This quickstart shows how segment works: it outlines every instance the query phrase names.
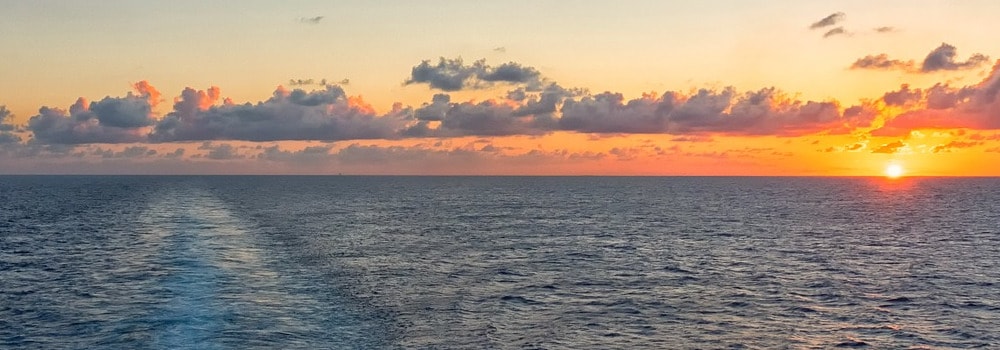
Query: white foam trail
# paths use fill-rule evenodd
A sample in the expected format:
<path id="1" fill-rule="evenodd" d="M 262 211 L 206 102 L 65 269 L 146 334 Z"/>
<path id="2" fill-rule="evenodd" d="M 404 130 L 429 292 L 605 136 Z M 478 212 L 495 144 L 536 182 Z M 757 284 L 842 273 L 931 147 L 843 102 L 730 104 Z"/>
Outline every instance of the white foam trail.
<path id="1" fill-rule="evenodd" d="M 294 319 L 289 301 L 303 302 L 302 297 L 284 294 L 277 273 L 267 267 L 244 224 L 226 208 L 224 203 L 207 192 L 194 189 L 174 189 L 149 206 L 143 223 L 150 233 L 149 238 L 159 240 L 161 260 L 169 274 L 162 283 L 168 294 L 168 301 L 161 314 L 153 316 L 162 328 L 155 340 L 157 345 L 167 348 L 220 348 L 226 340 L 243 341 L 246 336 L 284 329 L 301 329 L 303 325 L 289 325 Z"/>

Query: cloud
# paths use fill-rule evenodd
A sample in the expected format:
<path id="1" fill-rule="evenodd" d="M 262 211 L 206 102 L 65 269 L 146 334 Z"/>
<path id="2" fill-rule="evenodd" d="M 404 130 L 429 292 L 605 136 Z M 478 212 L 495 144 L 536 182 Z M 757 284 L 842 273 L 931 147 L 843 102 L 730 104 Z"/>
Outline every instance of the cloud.
<path id="1" fill-rule="evenodd" d="M 86 99 L 80 97 L 67 111 L 43 106 L 39 110 L 39 114 L 30 118 L 27 129 L 33 133 L 33 141 L 52 144 L 115 143 L 140 142 L 144 137 L 144 128 L 155 124 L 152 108 L 160 102 L 160 93 L 145 80 L 132 85 L 136 93 L 130 92 L 125 97 L 113 97 L 107 96 L 98 101 L 88 103 Z"/>
<path id="2" fill-rule="evenodd" d="M 565 101 L 558 127 L 563 130 L 593 133 L 652 133 L 685 134 L 713 133 L 751 135 L 795 135 L 822 132 L 843 133 L 849 128 L 868 125 L 875 116 L 858 107 L 853 109 L 851 114 L 841 113 L 836 102 L 801 101 L 790 98 L 773 88 L 769 88 L 740 94 L 732 87 L 719 90 L 702 89 L 690 97 L 678 92 L 669 91 L 660 96 L 648 95 L 625 102 L 621 94 L 606 93 Z"/>
<path id="3" fill-rule="evenodd" d="M 883 95 L 882 99 L 886 105 L 895 106 L 905 106 L 922 100 L 923 96 L 923 92 L 919 89 L 910 89 L 909 84 L 901 84 L 900 90 L 887 92 Z"/>
<path id="4" fill-rule="evenodd" d="M 988 76 L 978 84 L 964 87 L 952 87 L 946 84 L 937 84 L 927 89 L 912 89 L 904 85 L 899 91 L 887 93 L 883 98 L 887 104 L 905 104 L 912 108 L 888 119 L 883 126 L 870 133 L 876 136 L 904 136 L 916 129 L 976 129 L 981 130 L 1000 129 L 1000 61 L 998 61 Z"/>
<path id="5" fill-rule="evenodd" d="M 209 151 L 202 157 L 214 160 L 228 160 L 245 158 L 245 156 L 239 153 L 236 148 L 230 144 L 214 144 L 210 142 L 205 142 L 197 148 L 201 150 Z"/>
<path id="6" fill-rule="evenodd" d="M 974 68 L 986 63 L 990 60 L 987 56 L 977 53 L 972 55 L 965 61 L 956 61 L 957 49 L 953 46 L 943 42 L 939 47 L 931 51 L 924 60 L 921 69 L 924 72 L 930 72 L 942 70 L 956 70 Z"/>
<path id="7" fill-rule="evenodd" d="M 887 54 L 869 55 L 855 61 L 850 67 L 851 69 L 894 70 L 898 70 L 913 73 L 928 73 L 945 70 L 956 70 L 976 68 L 989 62 L 989 58 L 982 54 L 974 54 L 965 61 L 956 61 L 957 49 L 953 46 L 943 42 L 942 45 L 936 48 L 929 53 L 918 68 L 916 64 L 913 60 L 905 61 L 894 59 L 890 59 Z"/>
<path id="8" fill-rule="evenodd" d="M 0 144 L 9 144 L 21 142 L 21 137 L 17 135 L 13 132 L 17 129 L 15 125 L 9 123 L 9 120 L 13 119 L 13 114 L 7 109 L 5 105 L 0 105 Z"/>
<path id="9" fill-rule="evenodd" d="M 808 27 L 811 29 L 817 29 L 826 27 L 834 25 L 842 21 L 846 18 L 846 14 L 842 12 L 837 12 L 832 14 L 831 14 L 816 22 L 815 22 Z"/>
<path id="10" fill-rule="evenodd" d="M 410 77 L 403 84 L 428 84 L 431 88 L 446 91 L 456 91 L 466 89 L 478 89 L 490 87 L 495 83 L 504 83 L 524 85 L 530 89 L 537 90 L 542 86 L 542 80 L 540 74 L 536 69 L 513 62 L 505 63 L 495 67 L 487 65 L 484 60 L 475 61 L 472 65 L 465 65 L 461 58 L 449 59 L 441 57 L 436 65 L 429 60 L 425 60 L 412 68 Z"/>
<path id="11" fill-rule="evenodd" d="M 899 152 L 899 150 L 907 146 L 901 141 L 898 140 L 887 144 L 884 144 L 873 150 L 872 153 L 878 153 L 891 154 Z"/>
<path id="12" fill-rule="evenodd" d="M 239 141 L 262 142 L 293 140 L 334 142 L 347 140 L 462 137 L 471 136 L 536 136 L 557 132 L 568 132 L 601 135 L 630 134 L 664 134 L 708 139 L 716 135 L 765 135 L 794 136 L 810 134 L 843 134 L 869 127 L 885 106 L 903 107 L 909 111 L 889 119 L 871 135 L 886 136 L 906 135 L 912 127 L 957 127 L 989 128 L 996 123 L 982 109 L 996 108 L 990 97 L 997 95 L 995 84 L 984 82 L 982 86 L 954 88 L 942 83 L 922 90 L 903 85 L 899 90 L 887 92 L 880 99 L 846 107 L 835 101 L 804 101 L 774 88 L 739 92 L 733 87 L 702 89 L 692 92 L 668 91 L 661 94 L 649 93 L 629 100 L 619 92 L 591 93 L 583 89 L 565 88 L 554 82 L 544 81 L 536 69 L 512 62 L 490 67 L 483 60 L 467 66 L 459 60 L 440 60 L 438 69 L 425 60 L 421 65 L 437 73 L 413 75 L 437 82 L 436 76 L 450 72 L 466 76 L 453 82 L 463 87 L 501 82 L 521 82 L 497 99 L 456 101 L 450 94 L 438 93 L 416 109 L 396 103 L 388 113 L 378 113 L 358 96 L 348 96 L 340 86 L 326 85 L 317 90 L 276 88 L 266 101 L 238 104 L 222 97 L 221 89 L 214 86 L 204 90 L 185 88 L 160 118 L 153 114 L 151 106 L 161 101 L 159 92 L 145 81 L 134 85 L 136 92 L 122 97 L 107 97 L 91 103 L 82 98 L 67 110 L 45 107 L 30 120 L 25 130 L 34 134 L 30 142 L 43 144 L 154 143 L 197 141 Z M 308 85 L 314 80 L 292 81 Z"/>
<path id="13" fill-rule="evenodd" d="M 257 155 L 257 158 L 265 160 L 283 162 L 305 164 L 312 164 L 323 163 L 328 161 L 334 159 L 334 155 L 330 153 L 333 145 L 310 146 L 298 151 L 287 151 L 281 150 L 279 146 L 275 145 L 264 148 L 263 152 Z"/>
<path id="14" fill-rule="evenodd" d="M 838 35 L 844 35 L 848 36 L 851 34 L 842 27 L 837 27 L 832 29 L 831 29 L 824 33 L 823 38 L 827 38 Z"/>
<path id="15" fill-rule="evenodd" d="M 857 60 L 851 65 L 851 69 L 897 70 L 910 71 L 914 70 L 915 62 L 911 60 L 909 61 L 903 61 L 889 58 L 888 55 L 883 53 L 884 54 L 872 55 L 866 56 Z"/>
<path id="16" fill-rule="evenodd" d="M 898 30 L 897 28 L 889 26 L 880 26 L 882 27 L 877 27 L 873 30 L 877 33 L 888 33 L 897 32 Z"/>
<path id="17" fill-rule="evenodd" d="M 213 87 L 206 91 L 197 91 L 189 88 L 185 90 L 175 104 L 174 110 L 157 123 L 150 136 L 151 140 L 158 142 L 216 140 L 270 141 L 285 140 L 319 140 L 328 141 L 362 139 L 379 139 L 394 138 L 396 130 L 402 126 L 403 118 L 399 116 L 404 111 L 396 110 L 385 116 L 378 116 L 371 107 L 359 98 L 347 96 L 339 86 L 327 86 L 326 90 L 308 91 L 299 89 L 289 90 L 279 87 L 268 100 L 254 104 L 247 103 L 240 105 L 229 104 L 215 105 L 218 98 L 218 88 Z"/>
<path id="18" fill-rule="evenodd" d="M 107 149 L 100 147 L 93 148 L 88 152 L 92 155 L 98 156 L 105 159 L 131 159 L 150 158 L 156 155 L 157 151 L 144 146 L 139 145 L 137 146 L 133 146 L 127 147 L 120 151 L 115 151 L 112 149 Z"/>
<path id="19" fill-rule="evenodd" d="M 960 141 L 956 140 L 940 145 L 934 146 L 931 150 L 932 153 L 937 153 L 950 152 L 954 149 L 969 148 L 981 145 L 984 143 L 980 141 Z"/>
<path id="20" fill-rule="evenodd" d="M 111 117 L 100 116 L 89 108 L 94 104 L 88 104 L 85 99 L 79 98 L 75 104 L 70 107 L 69 112 L 57 108 L 41 107 L 38 114 L 29 119 L 27 129 L 33 133 L 33 141 L 48 144 L 126 143 L 141 142 L 144 138 L 143 130 L 136 127 L 146 123 L 139 123 L 134 121 L 145 120 L 149 115 L 130 115 L 126 113 L 149 113 L 147 108 L 123 108 L 119 109 L 109 106 L 118 104 L 108 102 L 110 98 L 104 98 L 102 111 L 111 111 Z M 119 105 L 135 107 L 139 102 L 133 100 Z M 110 120 L 112 125 L 104 124 L 101 120 Z M 131 99 L 130 96 L 123 99 Z"/>
<path id="21" fill-rule="evenodd" d="M 300 23 L 309 24 L 318 24 L 326 17 L 322 16 L 316 16 L 314 17 L 308 17 L 300 18 L 299 21 Z"/>
<path id="22" fill-rule="evenodd" d="M 430 111 L 419 114 L 423 119 L 402 131 L 402 136 L 417 137 L 445 137 L 480 136 L 539 135 L 552 130 L 540 125 L 536 116 L 520 116 L 515 114 L 514 106 L 499 101 L 491 100 L 475 102 L 447 103 L 440 99 L 435 103 L 424 107 L 421 111 L 428 111 L 433 110 L 440 113 L 430 117 Z M 438 122 L 436 127 L 432 127 L 431 121 Z"/>
<path id="23" fill-rule="evenodd" d="M 182 148 L 178 148 L 171 152 L 163 155 L 164 159 L 165 158 L 173 159 L 180 158 L 185 154 L 185 150 Z"/>

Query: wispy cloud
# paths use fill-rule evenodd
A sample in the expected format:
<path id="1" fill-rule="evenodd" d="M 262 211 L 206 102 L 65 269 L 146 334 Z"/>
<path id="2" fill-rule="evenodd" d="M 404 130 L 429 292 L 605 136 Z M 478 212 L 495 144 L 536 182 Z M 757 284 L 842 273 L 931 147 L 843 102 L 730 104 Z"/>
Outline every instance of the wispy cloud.
<path id="1" fill-rule="evenodd" d="M 301 23 L 308 24 L 318 24 L 326 17 L 324 16 L 316 16 L 314 17 L 307 17 L 299 18 L 299 22 Z"/>
<path id="2" fill-rule="evenodd" d="M 831 29 L 824 33 L 823 38 L 827 38 L 840 35 L 841 36 L 848 36 L 852 35 L 843 28 L 845 27 L 837 27 L 832 29 Z"/>
<path id="3" fill-rule="evenodd" d="M 815 22 L 808 27 L 811 29 L 817 29 L 832 26 L 846 19 L 846 14 L 842 12 L 836 12 L 825 17 Z"/>

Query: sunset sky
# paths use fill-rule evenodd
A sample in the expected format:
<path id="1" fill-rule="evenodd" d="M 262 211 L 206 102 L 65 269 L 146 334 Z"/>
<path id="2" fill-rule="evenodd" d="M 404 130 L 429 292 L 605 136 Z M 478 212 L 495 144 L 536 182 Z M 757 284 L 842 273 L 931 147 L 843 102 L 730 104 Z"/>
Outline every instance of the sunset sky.
<path id="1" fill-rule="evenodd" d="M 0 132 L 0 174 L 378 174 L 617 175 L 881 175 L 891 164 L 903 168 L 907 176 L 1000 175 L 1000 54 L 994 34 L 1000 32 L 1000 1 L 574 1 L 196 1 L 0 1 Z"/>

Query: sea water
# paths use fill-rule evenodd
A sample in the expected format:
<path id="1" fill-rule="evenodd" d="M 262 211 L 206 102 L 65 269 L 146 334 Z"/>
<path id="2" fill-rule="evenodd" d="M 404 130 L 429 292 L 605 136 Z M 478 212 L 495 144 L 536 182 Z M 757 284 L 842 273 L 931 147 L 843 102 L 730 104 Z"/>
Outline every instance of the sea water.
<path id="1" fill-rule="evenodd" d="M 4 176 L 0 178 L 0 348 L 91 349 L 99 348 L 300 349 L 465 348 L 487 349 L 674 348 L 1000 348 L 1000 178 L 960 178 L 603 177 L 129 176 Z"/>

